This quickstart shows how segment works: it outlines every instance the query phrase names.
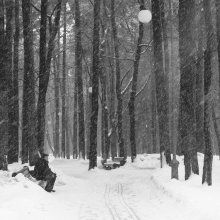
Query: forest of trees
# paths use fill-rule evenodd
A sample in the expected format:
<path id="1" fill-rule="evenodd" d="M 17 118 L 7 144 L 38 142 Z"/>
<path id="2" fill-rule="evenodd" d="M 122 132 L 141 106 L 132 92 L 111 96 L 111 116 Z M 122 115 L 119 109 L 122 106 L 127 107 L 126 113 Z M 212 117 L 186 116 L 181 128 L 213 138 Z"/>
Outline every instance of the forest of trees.
<path id="1" fill-rule="evenodd" d="M 137 154 L 148 153 L 159 153 L 173 169 L 178 169 L 177 155 L 184 155 L 185 175 L 186 181 L 192 173 L 199 174 L 197 152 L 204 153 L 204 161 L 202 182 L 212 183 L 212 160 L 214 153 L 219 155 L 220 145 L 219 120 L 220 86 L 220 0 L 171 0 L 167 1 L 157 0 L 33 0 L 0 0 L 0 169 L 7 170 L 7 165 L 20 160 L 24 163 L 34 164 L 35 155 L 47 151 L 60 158 L 78 158 L 89 159 L 89 170 L 97 167 L 97 156 L 101 156 L 105 162 L 110 157 L 130 157 L 133 163 Z M 152 12 L 152 21 L 146 24 L 138 22 L 138 12 L 147 9 Z M 172 178 L 178 178 L 178 173 L 172 172 Z"/>

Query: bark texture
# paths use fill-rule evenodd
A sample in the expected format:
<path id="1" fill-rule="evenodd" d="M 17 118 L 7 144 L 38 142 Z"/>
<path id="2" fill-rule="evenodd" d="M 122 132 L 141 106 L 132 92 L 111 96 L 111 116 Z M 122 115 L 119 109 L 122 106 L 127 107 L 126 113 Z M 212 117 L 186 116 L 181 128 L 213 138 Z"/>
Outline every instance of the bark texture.
<path id="1" fill-rule="evenodd" d="M 23 25 L 24 49 L 24 69 L 23 92 L 23 97 L 22 120 L 22 163 L 28 163 L 28 159 L 31 165 L 33 161 L 33 153 L 36 146 L 35 137 L 35 86 L 34 63 L 33 39 L 33 34 L 31 14 L 32 8 L 30 0 L 23 0 L 22 3 Z"/>
<path id="2" fill-rule="evenodd" d="M 139 34 L 136 51 L 135 55 L 134 68 L 132 79 L 132 83 L 131 87 L 130 98 L 128 103 L 130 120 L 130 143 L 131 153 L 131 157 L 132 163 L 136 157 L 137 153 L 136 146 L 136 138 L 135 134 L 136 130 L 135 119 L 135 99 L 137 87 L 138 74 L 139 68 L 139 63 L 141 56 L 141 45 L 144 33 L 144 30 L 143 23 L 139 22 Z M 145 9 L 144 2 L 145 1 L 140 1 L 140 11 Z"/>
<path id="3" fill-rule="evenodd" d="M 115 0 L 111 0 L 111 19 L 112 31 L 114 47 L 115 58 L 116 78 L 116 86 L 117 106 L 117 123 L 118 135 L 119 155 L 120 157 L 124 157 L 125 156 L 124 147 L 123 128 L 122 122 L 123 122 L 122 114 L 123 102 L 122 104 L 121 85 L 121 77 L 120 68 L 119 44 L 116 24 L 115 17 Z"/>
<path id="4" fill-rule="evenodd" d="M 158 0 L 152 0 L 152 19 L 153 29 L 154 51 L 154 70 L 156 86 L 156 91 L 157 109 L 159 125 L 160 152 L 161 154 L 165 151 L 166 158 L 166 162 L 169 164 L 171 160 L 170 152 L 169 129 L 169 123 L 168 92 L 168 81 L 167 76 L 164 71 L 163 64 L 163 49 L 161 20 L 160 16 L 161 12 L 161 8 L 160 1 Z"/>
<path id="5" fill-rule="evenodd" d="M 37 107 L 37 115 L 38 121 L 37 119 L 38 126 L 37 124 L 38 132 L 38 148 L 41 154 L 44 150 L 44 145 L 45 125 L 45 121 L 46 101 L 46 96 L 48 85 L 50 73 L 50 68 L 52 56 L 54 48 L 54 41 L 56 37 L 59 28 L 61 5 L 62 0 L 58 0 L 56 7 L 56 12 L 55 17 L 53 23 L 51 20 L 51 16 L 49 21 L 50 27 L 50 29 L 49 40 L 47 48 L 46 61 L 45 60 L 44 74 L 40 74 L 39 77 L 39 93 Z"/>
<path id="6" fill-rule="evenodd" d="M 78 110 L 79 130 L 79 134 L 78 138 L 79 142 L 79 153 L 82 158 L 85 159 L 85 130 L 84 111 L 84 107 L 83 86 L 83 82 L 82 77 L 83 79 L 82 62 L 82 47 L 81 26 L 80 9 L 80 5 L 79 0 L 75 0 L 75 40 L 76 44 L 75 51 L 75 64 L 76 62 L 75 71 L 77 76 L 77 80 L 78 104 L 79 108 Z"/>
<path id="7" fill-rule="evenodd" d="M 94 3 L 94 17 L 93 38 L 93 57 L 92 78 L 92 88 L 91 109 L 91 113 L 90 134 L 90 140 L 89 161 L 89 170 L 95 168 L 97 165 L 97 129 L 98 111 L 99 107 L 98 102 L 99 82 L 100 61 L 99 53 L 100 39 L 100 33 L 99 35 L 100 27 L 100 5 L 101 1 L 99 0 L 95 0 Z"/>
<path id="8" fill-rule="evenodd" d="M 204 139 L 205 143 L 204 160 L 203 170 L 202 183 L 207 183 L 208 185 L 212 185 L 212 165 L 213 157 L 212 144 L 210 130 L 210 120 L 211 114 L 210 116 L 211 108 L 209 94 L 211 85 L 212 73 L 212 55 L 213 45 L 214 37 L 213 39 L 214 32 L 212 24 L 211 13 L 211 1 L 209 0 L 204 0 L 203 3 L 204 13 L 205 17 L 206 41 L 206 49 L 204 55 L 204 96 L 205 100 L 204 107 Z"/>

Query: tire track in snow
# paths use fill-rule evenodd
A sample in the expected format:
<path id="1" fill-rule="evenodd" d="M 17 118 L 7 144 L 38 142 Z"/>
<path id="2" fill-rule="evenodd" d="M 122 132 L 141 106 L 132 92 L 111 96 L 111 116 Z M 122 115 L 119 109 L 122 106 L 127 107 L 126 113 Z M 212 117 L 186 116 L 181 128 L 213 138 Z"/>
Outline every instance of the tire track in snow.
<path id="1" fill-rule="evenodd" d="M 108 209 L 112 219 L 115 220 L 120 220 L 120 218 L 113 205 L 112 204 L 110 197 L 111 191 L 111 186 L 108 184 L 106 184 L 105 191 L 104 200 L 105 198 L 105 204 L 107 208 Z"/>
<path id="2" fill-rule="evenodd" d="M 130 215 L 132 220 L 140 220 L 140 219 L 137 215 L 133 209 L 133 208 L 130 207 L 127 203 L 124 197 L 123 192 L 123 185 L 120 183 L 118 183 L 118 189 L 119 199 L 121 200 L 121 204 L 123 204 L 123 205 L 127 210 Z"/>
<path id="3" fill-rule="evenodd" d="M 105 196 L 105 202 L 106 206 L 108 209 L 112 219 L 115 220 L 140 220 L 140 219 L 131 207 L 127 204 L 126 200 L 123 195 L 123 185 L 120 183 L 118 183 L 113 186 L 113 188 L 110 184 L 106 184 Z"/>

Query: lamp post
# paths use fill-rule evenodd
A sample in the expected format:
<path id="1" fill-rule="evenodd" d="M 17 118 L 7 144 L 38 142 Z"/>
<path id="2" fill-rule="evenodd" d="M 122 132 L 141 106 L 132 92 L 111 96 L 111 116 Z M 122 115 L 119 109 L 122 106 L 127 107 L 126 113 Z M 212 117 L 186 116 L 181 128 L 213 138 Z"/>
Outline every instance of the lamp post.
<path id="1" fill-rule="evenodd" d="M 152 17 L 151 11 L 146 9 L 142 10 L 141 9 L 139 13 L 138 14 L 138 19 L 140 22 L 146 24 L 144 23 L 149 23 L 151 21 Z"/>

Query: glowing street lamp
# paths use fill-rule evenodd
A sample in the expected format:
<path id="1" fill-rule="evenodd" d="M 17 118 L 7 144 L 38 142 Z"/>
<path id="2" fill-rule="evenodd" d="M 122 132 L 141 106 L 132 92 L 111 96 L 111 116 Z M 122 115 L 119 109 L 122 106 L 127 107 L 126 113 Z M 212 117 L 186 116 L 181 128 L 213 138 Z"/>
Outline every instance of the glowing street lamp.
<path id="1" fill-rule="evenodd" d="M 89 93 L 92 93 L 92 87 L 89 87 L 88 90 Z"/>
<path id="2" fill-rule="evenodd" d="M 149 23 L 151 21 L 152 17 L 151 11 L 149 10 L 141 10 L 138 15 L 138 20 L 142 23 Z"/>

